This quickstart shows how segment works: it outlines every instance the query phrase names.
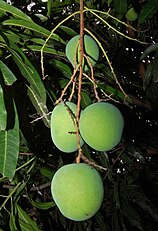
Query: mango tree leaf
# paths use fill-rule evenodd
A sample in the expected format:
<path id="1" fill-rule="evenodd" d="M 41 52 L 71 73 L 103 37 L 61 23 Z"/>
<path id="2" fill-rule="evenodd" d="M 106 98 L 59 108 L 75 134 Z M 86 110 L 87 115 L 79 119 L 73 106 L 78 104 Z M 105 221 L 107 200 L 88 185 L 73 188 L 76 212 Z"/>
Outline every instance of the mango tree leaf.
<path id="1" fill-rule="evenodd" d="M 0 71 L 1 71 L 4 78 L 4 80 L 5 84 L 9 86 L 13 84 L 16 80 L 16 78 L 12 71 L 0 60 Z"/>
<path id="2" fill-rule="evenodd" d="M 126 218 L 131 224 L 131 225 L 135 227 L 139 230 L 141 231 L 141 230 L 143 231 L 142 224 L 141 225 L 141 220 L 138 213 L 134 210 L 132 206 L 131 207 L 127 199 L 125 197 L 124 199 L 124 203 L 122 203 L 122 209 L 123 213 Z M 125 188 L 124 191 L 126 190 Z"/>
<path id="3" fill-rule="evenodd" d="M 65 32 L 69 35 L 73 37 L 73 36 L 77 35 L 76 30 L 75 32 L 72 28 L 65 26 L 60 26 L 59 29 Z"/>
<path id="4" fill-rule="evenodd" d="M 23 19 L 27 21 L 29 21 L 32 19 L 24 13 L 22 11 L 15 7 L 9 4 L 2 0 L 0 0 L 0 10 L 1 12 L 6 14 L 6 12 L 7 12 L 13 15 L 14 17 Z"/>
<path id="5" fill-rule="evenodd" d="M 38 94 L 45 103 L 46 99 L 46 92 L 42 81 L 37 71 L 26 56 L 25 55 L 19 47 L 14 44 L 14 46 L 12 47 L 8 47 L 8 49 L 12 55 L 13 59 L 17 65 L 19 69 L 20 70 L 22 75 L 25 77 L 36 94 Z"/>
<path id="6" fill-rule="evenodd" d="M 33 206 L 37 208 L 42 210 L 46 210 L 51 208 L 57 205 L 53 202 L 36 202 L 31 199 L 30 201 Z"/>
<path id="7" fill-rule="evenodd" d="M 147 20 L 151 18 L 157 10 L 158 8 L 158 1 L 156 0 L 148 0 L 148 1 L 143 7 L 140 13 L 138 20 L 138 25 L 142 24 L 143 23 Z"/>
<path id="8" fill-rule="evenodd" d="M 144 60 L 142 59 L 146 58 L 146 56 L 152 52 L 158 51 L 158 43 L 154 43 L 156 44 L 153 44 L 146 48 L 142 55 L 141 54 L 140 60 Z"/>
<path id="9" fill-rule="evenodd" d="M 52 3 L 54 2 L 52 0 L 48 0 L 47 3 L 47 17 L 50 17 L 51 15 Z"/>
<path id="10" fill-rule="evenodd" d="M 92 101 L 89 96 L 86 92 L 81 92 L 81 105 L 82 109 L 86 108 L 88 105 L 92 104 Z"/>
<path id="11" fill-rule="evenodd" d="M 0 131 L 3 130 L 7 129 L 6 128 L 7 120 L 7 112 L 5 106 L 4 99 L 4 95 L 2 86 L 0 84 Z"/>
<path id="12" fill-rule="evenodd" d="M 28 21 L 20 19 L 8 19 L 4 21 L 3 21 L 2 25 L 9 26 L 14 26 L 22 28 L 26 28 L 34 31 L 46 37 L 48 37 L 50 35 L 50 31 L 41 26 L 37 24 L 32 21 Z M 66 44 L 64 40 L 60 38 L 57 34 L 53 33 L 51 37 L 53 39 L 64 44 Z"/>
<path id="13" fill-rule="evenodd" d="M 51 170 L 53 169 L 47 166 L 43 166 L 41 167 L 40 168 L 40 173 L 44 176 L 50 179 L 51 181 L 55 173 L 55 170 Z"/>
<path id="14" fill-rule="evenodd" d="M 46 46 L 45 48 L 44 46 L 43 52 L 48 54 L 57 55 L 61 57 L 61 56 L 65 56 L 65 53 L 63 52 L 57 51 L 56 49 L 52 48 Z M 42 48 L 42 46 L 38 45 L 28 45 L 26 49 L 22 50 L 24 51 L 28 51 L 28 50 L 36 52 L 40 52 Z"/>
<path id="15" fill-rule="evenodd" d="M 158 51 L 155 56 L 155 59 L 149 64 L 145 73 L 145 76 L 143 82 L 143 88 L 145 91 L 151 82 L 152 80 L 155 84 L 156 83 L 158 82 Z"/>
<path id="16" fill-rule="evenodd" d="M 118 0 L 120 1 L 116 0 L 113 0 L 115 10 L 119 16 L 119 18 L 122 18 L 123 17 L 127 10 L 127 0 Z"/>
<path id="17" fill-rule="evenodd" d="M 50 65 L 51 64 L 60 70 L 63 75 L 67 78 L 70 79 L 72 75 L 72 71 L 70 67 L 66 64 L 65 64 L 62 62 L 58 60 L 57 60 L 54 59 L 50 61 Z"/>
<path id="18" fill-rule="evenodd" d="M 19 150 L 19 124 L 17 112 L 15 106 L 15 121 L 14 126 L 13 128 L 8 130 L 0 131 L 0 171 L 4 177 L 5 176 L 11 178 L 13 178 L 16 168 Z"/>
<path id="19" fill-rule="evenodd" d="M 19 205 L 16 205 L 18 213 L 18 219 L 19 217 L 18 221 L 21 229 L 21 231 L 40 231 L 40 230 L 37 225 L 28 215 Z"/>
<path id="20" fill-rule="evenodd" d="M 10 215 L 9 226 L 11 231 L 16 231 L 17 230 L 16 221 L 16 217 L 13 213 L 14 210 L 12 206 L 11 214 Z"/>
<path id="21" fill-rule="evenodd" d="M 48 111 L 47 107 L 45 103 L 32 88 L 28 86 L 28 94 L 32 103 L 37 111 L 37 112 L 41 117 L 41 118 L 47 127 L 50 127 L 50 121 L 48 115 Z"/>

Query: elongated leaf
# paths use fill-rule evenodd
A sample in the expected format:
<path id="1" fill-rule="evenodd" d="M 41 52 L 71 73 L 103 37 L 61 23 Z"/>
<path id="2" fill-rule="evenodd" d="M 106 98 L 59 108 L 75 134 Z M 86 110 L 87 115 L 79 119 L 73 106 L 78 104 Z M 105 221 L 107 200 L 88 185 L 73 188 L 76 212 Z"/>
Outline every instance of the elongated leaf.
<path id="1" fill-rule="evenodd" d="M 20 227 L 22 231 L 40 231 L 40 230 L 37 225 L 28 215 L 18 204 L 17 207 L 17 208 L 19 220 L 18 219 Z"/>
<path id="2" fill-rule="evenodd" d="M 60 26 L 59 29 L 67 33 L 68 35 L 73 36 L 77 35 L 76 30 L 75 32 L 72 28 L 65 26 Z"/>
<path id="3" fill-rule="evenodd" d="M 144 6 L 141 11 L 138 19 L 138 25 L 142 24 L 143 23 L 147 20 L 151 18 L 157 10 L 158 8 L 158 1 L 156 0 L 148 0 L 148 1 Z"/>
<path id="4" fill-rule="evenodd" d="M 37 24 L 32 21 L 28 21 L 20 19 L 8 19 L 4 21 L 3 22 L 2 24 L 6 26 L 15 26 L 23 28 L 26 28 L 34 31 L 46 37 L 48 37 L 50 35 L 50 31 L 41 26 Z M 51 38 L 53 38 L 55 40 L 64 44 L 66 44 L 64 40 L 59 37 L 59 36 L 54 33 Z"/>
<path id="5" fill-rule="evenodd" d="M 0 171 L 4 177 L 5 176 L 11 178 L 13 178 L 16 168 L 19 150 L 19 125 L 17 113 L 15 108 L 15 123 L 13 128 L 8 130 L 0 131 Z"/>
<path id="6" fill-rule="evenodd" d="M 3 130 L 7 129 L 6 128 L 7 120 L 7 114 L 4 101 L 4 95 L 2 86 L 0 84 L 0 131 Z"/>
<path id="7" fill-rule="evenodd" d="M 59 69 L 64 76 L 69 79 L 70 79 L 72 75 L 72 71 L 70 67 L 62 62 L 58 60 L 53 59 L 53 60 L 50 61 L 50 64 L 54 65 L 55 67 Z"/>
<path id="8" fill-rule="evenodd" d="M 81 92 L 81 105 L 82 109 L 86 108 L 88 105 L 92 104 L 92 101 L 89 96 L 86 92 Z"/>
<path id="9" fill-rule="evenodd" d="M 11 231 L 16 231 L 17 230 L 16 223 L 16 217 L 13 213 L 14 210 L 12 206 L 12 208 L 10 216 L 9 226 Z"/>
<path id="10" fill-rule="evenodd" d="M 52 0 L 48 0 L 47 3 L 47 17 L 50 17 L 51 15 L 52 3 L 54 2 Z"/>
<path id="11" fill-rule="evenodd" d="M 40 167 L 40 171 L 42 175 L 43 175 L 51 180 L 52 180 L 53 177 L 55 173 L 55 172 L 56 171 L 51 168 L 47 166 L 42 166 L 44 167 Z"/>
<path id="12" fill-rule="evenodd" d="M 12 47 L 8 47 L 9 50 L 12 55 L 13 58 L 18 67 L 21 72 L 21 73 L 27 80 L 34 91 L 35 92 L 40 96 L 44 103 L 46 100 L 46 92 L 42 81 L 38 73 L 34 67 L 25 55 L 20 48 L 19 48 L 14 44 L 13 48 L 15 48 L 16 49 L 12 49 Z"/>
<path id="13" fill-rule="evenodd" d="M 42 210 L 46 210 L 51 208 L 57 205 L 53 202 L 36 202 L 32 200 L 30 200 L 31 204 L 35 207 Z"/>
<path id="14" fill-rule="evenodd" d="M 2 13 L 6 13 L 7 12 L 13 15 L 14 17 L 23 19 L 27 21 L 30 21 L 31 20 L 29 16 L 28 16 L 20 10 L 17 8 L 9 4 L 2 0 L 0 0 L 0 10 Z"/>
<path id="15" fill-rule="evenodd" d="M 0 60 L 0 71 L 1 71 L 4 78 L 5 84 L 9 86 L 13 84 L 16 80 L 16 77 L 15 76 L 9 68 Z"/>
<path id="16" fill-rule="evenodd" d="M 61 56 L 65 56 L 65 53 L 63 52 L 57 51 L 57 50 L 46 46 L 45 48 L 44 46 L 43 52 L 49 54 Z M 27 47 L 29 51 L 30 50 L 36 52 L 40 52 L 42 48 L 42 46 L 38 45 L 28 45 Z M 27 49 L 22 50 L 24 51 L 28 50 Z"/>
<path id="17" fill-rule="evenodd" d="M 152 52 L 157 51 L 158 51 L 158 43 L 154 43 L 156 44 L 153 44 L 146 48 L 142 55 L 141 54 L 140 60 L 145 59 L 143 58 L 147 58 L 145 57 Z"/>
<path id="18" fill-rule="evenodd" d="M 118 0 L 120 1 L 117 0 L 112 1 L 114 2 L 114 7 L 119 16 L 121 16 L 121 17 L 126 13 L 127 9 L 127 0 Z"/>
<path id="19" fill-rule="evenodd" d="M 42 101 L 42 100 L 31 87 L 28 87 L 28 94 L 32 103 L 37 111 L 37 112 L 41 117 L 43 121 L 47 127 L 50 127 L 50 121 L 48 115 L 48 110 L 46 105 L 45 102 Z"/>

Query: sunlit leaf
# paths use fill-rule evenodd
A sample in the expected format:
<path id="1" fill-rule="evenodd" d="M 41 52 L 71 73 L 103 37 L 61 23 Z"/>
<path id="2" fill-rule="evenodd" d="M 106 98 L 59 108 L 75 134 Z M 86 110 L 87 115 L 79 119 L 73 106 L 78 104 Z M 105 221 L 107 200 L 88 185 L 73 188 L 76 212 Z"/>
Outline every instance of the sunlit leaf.
<path id="1" fill-rule="evenodd" d="M 3 76 L 5 84 L 10 86 L 11 85 L 16 81 L 16 78 L 12 71 L 9 69 L 7 65 L 5 65 L 0 59 L 0 70 Z"/>
<path id="2" fill-rule="evenodd" d="M 19 150 L 19 125 L 17 113 L 15 108 L 15 123 L 13 128 L 8 130 L 0 131 L 0 171 L 4 177 L 5 176 L 11 178 L 13 178 L 16 168 Z"/>

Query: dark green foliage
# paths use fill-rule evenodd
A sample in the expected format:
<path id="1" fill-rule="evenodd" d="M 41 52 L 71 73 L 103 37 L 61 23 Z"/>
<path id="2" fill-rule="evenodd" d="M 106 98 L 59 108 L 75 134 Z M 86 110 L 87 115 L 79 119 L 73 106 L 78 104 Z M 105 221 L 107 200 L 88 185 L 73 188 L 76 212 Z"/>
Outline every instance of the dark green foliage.
<path id="1" fill-rule="evenodd" d="M 70 79 L 74 69 L 65 56 L 65 48 L 68 41 L 80 31 L 79 16 L 79 0 L 51 1 L 46 2 L 25 0 L 19 1 L 11 0 L 11 4 L 7 4 L 6 1 L 0 0 L 0 230 L 6 231 L 25 230 L 55 230 L 82 231 L 86 230 L 113 231 L 157 231 L 158 223 L 158 109 L 158 66 L 158 43 L 157 28 L 158 18 L 157 14 L 158 4 L 157 0 L 136 1 L 132 0 L 123 1 L 111 0 L 101 0 L 85 1 L 85 5 L 88 9 L 85 15 L 85 26 L 100 43 L 100 57 L 94 68 L 94 73 L 97 91 L 100 98 L 116 105 L 124 115 L 125 123 L 122 141 L 115 148 L 107 152 L 96 152 L 86 145 L 83 146 L 84 155 L 90 160 L 107 169 L 107 171 L 98 169 L 104 182 L 105 194 L 104 200 L 101 208 L 97 214 L 89 220 L 82 222 L 73 222 L 62 216 L 52 200 L 50 189 L 50 181 L 57 169 L 66 164 L 73 163 L 78 153 L 65 154 L 58 150 L 52 142 L 49 125 L 51 113 L 64 88 Z M 82 109 L 96 101 L 96 97 L 93 90 L 94 85 L 89 71 L 83 76 L 81 105 Z M 128 26 L 125 14 L 130 7 L 134 7 L 138 14 L 138 18 Z M 73 89 L 71 84 L 63 98 L 67 101 Z M 77 86 L 72 98 L 72 102 L 77 103 Z M 107 53 L 109 59 L 109 64 L 105 57 Z M 56 30 L 50 35 L 51 31 L 57 26 Z M 113 70 L 108 66 L 111 62 Z M 59 25 L 62 20 L 65 20 L 63 24 Z M 107 52 L 103 54 L 103 49 Z M 116 74 L 115 78 L 112 71 Z M 122 20 L 123 24 L 118 20 Z"/>

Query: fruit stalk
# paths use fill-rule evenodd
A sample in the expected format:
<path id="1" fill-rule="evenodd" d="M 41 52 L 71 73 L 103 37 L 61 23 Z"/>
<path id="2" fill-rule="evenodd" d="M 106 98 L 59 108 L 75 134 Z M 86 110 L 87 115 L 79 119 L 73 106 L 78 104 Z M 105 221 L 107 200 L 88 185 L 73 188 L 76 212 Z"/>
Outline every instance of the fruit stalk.
<path id="1" fill-rule="evenodd" d="M 82 65 L 84 53 L 84 39 L 83 41 L 84 33 L 84 5 L 83 0 L 80 0 L 80 42 L 80 57 L 79 64 L 80 68 L 78 84 L 78 96 L 77 107 L 76 124 L 76 128 L 78 144 L 78 156 L 76 160 L 77 163 L 80 163 L 80 159 L 82 154 L 82 150 L 80 144 L 79 126 L 80 111 L 81 97 L 82 82 L 83 70 L 83 69 Z"/>

